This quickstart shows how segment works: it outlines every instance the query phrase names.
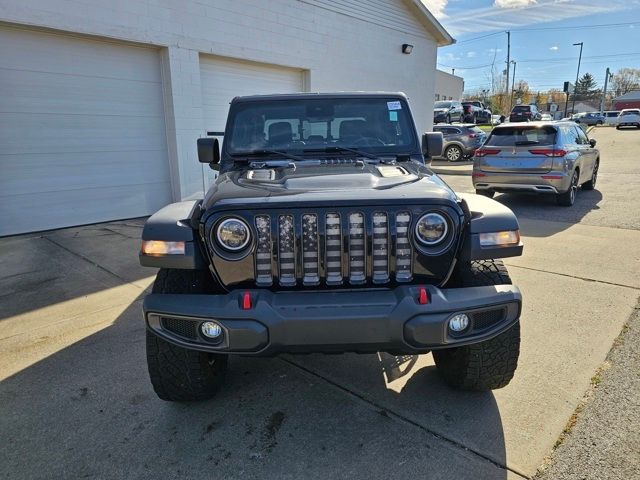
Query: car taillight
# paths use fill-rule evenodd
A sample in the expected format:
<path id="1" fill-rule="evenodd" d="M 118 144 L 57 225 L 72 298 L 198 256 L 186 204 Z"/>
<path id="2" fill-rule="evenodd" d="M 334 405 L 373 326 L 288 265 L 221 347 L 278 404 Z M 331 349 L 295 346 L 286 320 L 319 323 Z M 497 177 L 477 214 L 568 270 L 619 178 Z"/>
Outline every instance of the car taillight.
<path id="1" fill-rule="evenodd" d="M 524 112 L 524 114 L 523 112 L 524 116 L 531 116 L 531 112 Z"/>
<path id="2" fill-rule="evenodd" d="M 568 153 L 564 150 L 560 149 L 532 149 L 528 151 L 531 152 L 529 153 L 536 155 L 544 155 L 550 157 L 562 157 L 566 155 Z"/>
<path id="3" fill-rule="evenodd" d="M 475 156 L 478 157 L 483 157 L 487 155 L 494 155 L 498 154 L 502 150 L 498 149 L 480 148 L 475 151 Z"/>

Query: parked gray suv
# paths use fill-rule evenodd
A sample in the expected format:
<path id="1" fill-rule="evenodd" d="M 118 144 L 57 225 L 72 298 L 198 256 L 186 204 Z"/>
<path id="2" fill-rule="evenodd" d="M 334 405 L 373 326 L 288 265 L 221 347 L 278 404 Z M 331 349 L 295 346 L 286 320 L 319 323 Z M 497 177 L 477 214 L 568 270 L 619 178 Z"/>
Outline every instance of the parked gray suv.
<path id="1" fill-rule="evenodd" d="M 438 125 L 434 126 L 433 131 L 443 133 L 444 143 L 443 157 L 451 162 L 460 161 L 467 157 L 473 156 L 475 150 L 481 146 L 487 138 L 487 134 L 478 127 L 473 124 L 463 125 Z"/>
<path id="2" fill-rule="evenodd" d="M 539 122 L 524 124 L 507 124 L 494 128 L 482 148 L 475 151 L 472 181 L 477 193 L 491 197 L 497 192 L 521 192 L 554 194 L 559 205 L 570 206 L 574 204 L 578 187 L 582 186 L 583 190 L 593 190 L 596 183 L 600 159 L 599 151 L 595 147 L 596 141 L 588 138 L 585 132 L 573 122 Z"/>

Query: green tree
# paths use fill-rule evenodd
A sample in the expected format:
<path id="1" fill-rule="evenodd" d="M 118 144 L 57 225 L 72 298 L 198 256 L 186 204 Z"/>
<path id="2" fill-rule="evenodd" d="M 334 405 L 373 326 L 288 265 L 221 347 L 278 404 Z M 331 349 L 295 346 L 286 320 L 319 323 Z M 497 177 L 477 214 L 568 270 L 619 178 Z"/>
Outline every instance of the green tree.
<path id="1" fill-rule="evenodd" d="M 600 95 L 601 91 L 598 87 L 593 75 L 587 72 L 580 77 L 577 83 L 576 88 L 576 98 L 584 100 L 592 99 Z"/>

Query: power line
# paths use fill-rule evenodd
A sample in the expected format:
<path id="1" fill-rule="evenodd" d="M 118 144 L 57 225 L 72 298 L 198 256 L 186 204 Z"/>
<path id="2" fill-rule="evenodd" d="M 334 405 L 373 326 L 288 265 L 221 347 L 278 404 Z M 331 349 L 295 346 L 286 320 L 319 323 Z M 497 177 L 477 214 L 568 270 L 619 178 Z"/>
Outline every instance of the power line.
<path id="1" fill-rule="evenodd" d="M 596 28 L 604 28 L 624 26 L 635 25 L 640 24 L 640 20 L 633 22 L 616 23 L 600 24 L 596 24 L 573 26 L 551 27 L 525 28 L 513 28 L 512 31 L 530 31 L 553 30 L 566 30 L 573 29 Z"/>
<path id="2" fill-rule="evenodd" d="M 498 31 L 500 32 L 495 32 L 488 34 L 476 37 L 470 38 L 472 39 L 463 40 L 459 42 L 457 42 L 453 45 L 458 45 L 472 42 L 490 37 L 504 33 L 504 31 Z"/>

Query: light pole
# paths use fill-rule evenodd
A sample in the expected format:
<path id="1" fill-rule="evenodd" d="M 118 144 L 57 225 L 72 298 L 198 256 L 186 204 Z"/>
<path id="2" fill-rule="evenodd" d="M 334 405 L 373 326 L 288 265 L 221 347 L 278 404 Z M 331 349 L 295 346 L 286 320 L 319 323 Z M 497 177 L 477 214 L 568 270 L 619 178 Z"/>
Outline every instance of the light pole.
<path id="1" fill-rule="evenodd" d="M 573 46 L 580 46 L 580 51 L 578 64 L 576 77 L 576 81 L 574 87 L 574 92 L 572 106 L 572 115 L 575 114 L 575 106 L 577 91 L 578 83 L 580 68 L 581 58 L 583 47 L 583 42 L 578 42 L 580 43 L 574 43 Z"/>
<path id="2" fill-rule="evenodd" d="M 604 110 L 607 91 L 608 81 L 613 78 L 613 74 L 610 73 L 610 69 L 611 68 L 607 67 L 605 77 L 605 81 L 604 86 L 603 93 L 600 106 L 600 114 L 603 115 Z"/>

